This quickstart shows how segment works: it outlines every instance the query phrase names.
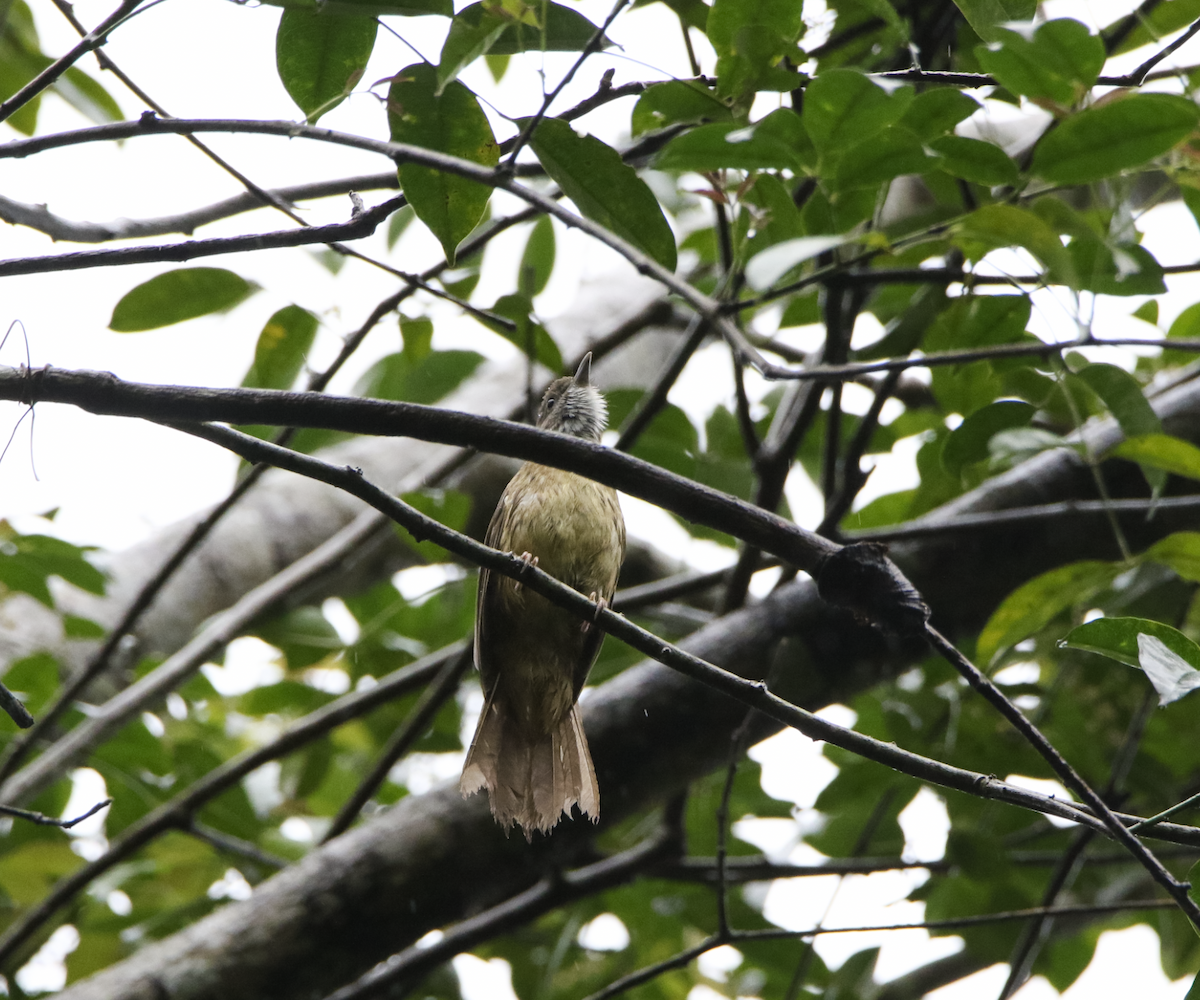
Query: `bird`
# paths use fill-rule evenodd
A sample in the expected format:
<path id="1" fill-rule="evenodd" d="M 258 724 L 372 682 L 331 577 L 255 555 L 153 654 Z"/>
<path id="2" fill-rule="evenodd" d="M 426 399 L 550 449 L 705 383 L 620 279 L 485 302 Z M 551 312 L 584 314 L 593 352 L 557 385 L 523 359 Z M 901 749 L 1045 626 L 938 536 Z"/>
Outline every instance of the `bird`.
<path id="1" fill-rule="evenodd" d="M 474 658 L 486 699 L 461 775 L 460 790 L 464 797 L 486 788 L 492 814 L 507 834 L 516 823 L 530 842 L 536 830 L 546 835 L 574 805 L 594 822 L 599 820 L 599 790 L 577 702 L 603 640 L 601 628 L 555 605 L 516 580 L 484 569 L 480 573 L 474 637 Z M 511 480 L 499 500 L 485 536 L 487 545 L 519 556 L 605 607 L 611 602 L 626 549 L 626 531 L 617 491 L 583 476 L 526 461 Z M 607 404 L 591 380 L 591 352 L 587 353 L 573 376 L 558 379 L 545 390 L 535 423 L 538 428 L 598 442 L 607 424 Z"/>

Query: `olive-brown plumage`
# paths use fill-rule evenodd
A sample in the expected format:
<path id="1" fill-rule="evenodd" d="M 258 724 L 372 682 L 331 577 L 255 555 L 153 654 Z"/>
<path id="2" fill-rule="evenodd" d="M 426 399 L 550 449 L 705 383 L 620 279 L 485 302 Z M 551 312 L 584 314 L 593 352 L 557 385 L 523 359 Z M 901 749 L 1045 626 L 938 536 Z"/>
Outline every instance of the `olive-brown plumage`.
<path id="1" fill-rule="evenodd" d="M 487 699 L 459 783 L 464 796 L 486 787 L 493 815 L 506 829 L 516 822 L 529 839 L 535 829 L 546 833 L 573 804 L 594 821 L 599 818 L 599 790 L 576 702 L 603 640 L 600 629 L 559 608 L 517 581 L 482 570 L 480 576 L 475 635 L 475 659 Z M 625 551 L 625 526 L 615 490 L 574 474 L 528 462 L 521 467 L 501 496 L 485 537 L 488 545 L 536 560 L 538 567 L 582 593 L 605 603 L 612 598 Z M 607 422 L 604 399 L 590 383 L 590 354 L 585 357 L 575 376 L 557 380 L 544 394 L 538 418 L 538 427 L 598 441 Z"/>

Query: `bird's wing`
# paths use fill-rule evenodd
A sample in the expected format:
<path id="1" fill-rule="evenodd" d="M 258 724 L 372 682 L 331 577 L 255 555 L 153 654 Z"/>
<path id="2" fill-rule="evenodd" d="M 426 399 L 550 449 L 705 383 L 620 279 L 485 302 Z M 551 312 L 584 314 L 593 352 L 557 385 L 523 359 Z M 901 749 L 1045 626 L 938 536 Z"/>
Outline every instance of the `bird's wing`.
<path id="1" fill-rule="evenodd" d="M 618 543 L 617 548 L 618 553 L 611 579 L 606 582 L 601 592 L 597 596 L 610 603 L 616 590 L 620 570 L 626 551 L 626 529 L 616 491 L 606 491 L 602 494 L 604 505 L 609 508 L 607 512 L 612 518 L 617 530 Z M 579 658 L 576 662 L 572 677 L 573 689 L 573 699 L 577 701 L 602 645 L 604 633 L 600 627 L 591 626 L 585 635 Z"/>
<path id="2" fill-rule="evenodd" d="M 486 695 L 490 695 L 498 677 L 498 671 L 492 660 L 491 651 L 493 647 L 489 640 L 488 629 L 489 620 L 495 621 L 495 615 L 501 612 L 496 608 L 497 596 L 497 582 L 490 571 L 481 568 L 479 578 L 474 641 L 474 659 L 481 676 L 482 687 Z M 498 502 L 485 535 L 485 544 L 493 548 L 505 549 L 503 539 L 509 534 L 508 523 L 511 517 L 511 503 L 507 488 Z"/>

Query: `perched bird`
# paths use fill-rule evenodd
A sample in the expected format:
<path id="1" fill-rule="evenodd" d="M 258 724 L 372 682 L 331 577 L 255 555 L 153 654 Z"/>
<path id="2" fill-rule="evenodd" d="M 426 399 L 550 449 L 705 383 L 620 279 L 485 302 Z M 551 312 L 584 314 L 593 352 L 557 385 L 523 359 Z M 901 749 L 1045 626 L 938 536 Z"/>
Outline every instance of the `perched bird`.
<path id="1" fill-rule="evenodd" d="M 599 816 L 599 791 L 576 700 L 602 644 L 601 629 L 556 606 L 513 579 L 483 570 L 480 574 L 473 653 L 487 699 L 459 783 L 464 797 L 486 787 L 493 816 L 507 830 L 516 822 L 529 840 L 534 830 L 548 832 L 573 805 L 596 822 Z M 612 599 L 626 547 L 625 526 L 616 491 L 579 475 L 528 462 L 519 469 L 502 494 L 485 536 L 488 546 L 515 553 L 593 600 L 606 603 Z M 590 380 L 591 353 L 587 354 L 573 377 L 559 378 L 545 391 L 536 421 L 539 428 L 598 442 L 607 422 L 606 402 Z"/>

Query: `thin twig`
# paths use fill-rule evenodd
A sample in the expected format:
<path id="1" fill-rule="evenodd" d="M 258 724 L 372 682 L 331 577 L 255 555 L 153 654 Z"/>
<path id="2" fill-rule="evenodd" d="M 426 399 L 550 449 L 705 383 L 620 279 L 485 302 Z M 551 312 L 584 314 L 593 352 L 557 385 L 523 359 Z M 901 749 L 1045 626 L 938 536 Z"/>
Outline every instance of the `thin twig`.
<path id="1" fill-rule="evenodd" d="M 1191 921 L 1200 929 L 1200 906 L 1189 896 L 1186 885 L 1178 881 L 1158 860 L 1143 843 L 1135 837 L 1100 797 L 1038 729 L 1003 693 L 1000 689 L 931 625 L 926 625 L 926 636 L 931 646 L 954 666 L 970 685 L 1000 712 L 1051 767 L 1066 787 L 1083 800 L 1112 836 L 1138 859 L 1153 879 L 1168 892 Z"/>
<path id="2" fill-rule="evenodd" d="M 193 639 L 153 670 L 119 692 L 48 747 L 42 754 L 7 780 L 0 789 L 0 801 L 19 801 L 36 793 L 124 725 L 154 699 L 164 696 L 197 671 L 199 667 L 244 630 L 250 623 L 278 606 L 280 601 L 294 589 L 341 566 L 346 555 L 379 528 L 376 516 L 366 511 L 305 556 L 244 595 L 238 602 L 212 619 Z"/>
<path id="3" fill-rule="evenodd" d="M 1152 511 L 1187 510 L 1200 509 L 1200 495 L 1154 499 L 1129 499 L 1105 501 L 1091 500 L 1071 500 L 1054 503 L 966 514 L 945 518 L 923 518 L 911 523 L 887 528 L 843 531 L 842 535 L 849 540 L 897 541 L 928 537 L 963 531 L 969 532 L 999 529 L 1015 524 L 1079 517 L 1107 516 L 1110 510 L 1117 513 L 1144 514 Z"/>
<path id="4" fill-rule="evenodd" d="M 291 863 L 286 859 L 266 852 L 253 843 L 214 829 L 197 821 L 193 818 L 183 826 L 184 831 L 196 838 L 205 842 L 221 851 L 237 856 L 269 869 L 279 870 Z"/>
<path id="5" fill-rule="evenodd" d="M 379 225 L 408 201 L 402 196 L 398 196 L 368 210 L 345 222 L 229 237 L 221 237 L 150 246 L 139 246 L 0 260 L 0 277 L 75 270 L 106 266 L 121 266 L 151 262 L 180 262 L 201 258 L 240 252 L 321 244 L 333 245 L 339 241 L 360 239 L 373 234 Z"/>
<path id="6" fill-rule="evenodd" d="M 1182 34 L 1168 45 L 1153 55 L 1120 80 L 1117 86 L 1141 86 L 1154 66 L 1173 53 L 1197 34 L 1200 30 L 1200 20 L 1197 20 Z"/>
<path id="7" fill-rule="evenodd" d="M 1127 912 L 1171 909 L 1173 905 L 1169 900 L 1134 900 L 1122 903 L 1067 905 L 1048 908 L 1039 907 L 933 921 L 841 927 L 817 927 L 794 931 L 779 929 L 735 932 L 724 938 L 715 934 L 700 943 L 665 960 L 622 977 L 588 996 L 584 1000 L 608 1000 L 655 979 L 665 973 L 685 966 L 702 955 L 724 944 L 770 940 L 805 938 L 845 933 L 868 933 L 893 930 L 951 930 L 1023 920 L 1039 915 L 1068 916 L 1085 916 Z"/>
<path id="8" fill-rule="evenodd" d="M 471 161 L 403 143 L 387 142 L 293 122 L 273 121 L 159 119 L 145 115 L 136 122 L 117 123 L 0 144 L 0 158 L 23 157 L 33 153 L 85 143 L 160 134 L 215 132 L 274 135 L 291 138 L 299 137 L 365 150 L 389 157 L 398 164 L 414 163 L 481 183 L 509 193 L 545 213 L 556 217 L 566 226 L 580 230 L 629 261 L 638 272 L 651 277 L 682 298 L 690 307 L 700 314 L 766 375 L 774 369 L 725 317 L 714 300 L 639 249 L 601 225 L 564 208 L 556 200 L 517 183 L 502 170 L 491 170 Z"/>
<path id="9" fill-rule="evenodd" d="M 635 847 L 578 870 L 542 880 L 532 888 L 449 929 L 439 941 L 425 947 L 414 945 L 384 961 L 354 982 L 330 994 L 325 1000 L 363 1000 L 385 992 L 390 997 L 406 997 L 428 973 L 450 959 L 507 930 L 525 924 L 539 916 L 573 901 L 626 883 L 673 851 L 676 845 L 665 829 Z"/>
<path id="10" fill-rule="evenodd" d="M 113 800 L 107 797 L 93 806 L 83 813 L 70 820 L 58 819 L 47 816 L 39 812 L 22 809 L 16 807 L 0 805 L 0 816 L 4 816 L 21 819 L 41 826 L 53 826 L 65 829 L 71 828 L 94 815 L 111 804 Z"/>
<path id="11" fill-rule="evenodd" d="M 0 399 L 70 402 L 90 411 L 143 417 L 169 425 L 218 419 L 235 425 L 256 424 L 322 428 L 375 435 L 395 435 L 462 447 L 469 447 L 573 471 L 758 545 L 805 570 L 816 568 L 840 547 L 777 515 L 600 444 L 492 418 L 411 403 L 271 390 L 168 387 L 124 382 L 109 373 L 71 373 L 45 368 L 33 371 L 0 367 Z M 231 432 L 240 449 L 265 449 L 260 453 L 291 464 L 302 457 Z M 221 434 L 221 430 L 210 426 L 200 430 L 189 426 L 190 433 Z M 345 470 L 337 470 L 338 485 L 348 481 Z M 311 468 L 326 470 L 324 462 Z"/>
<path id="12" fill-rule="evenodd" d="M 1030 920 L 1022 930 L 1009 961 L 1009 974 L 998 1000 L 1008 1000 L 1025 982 L 1053 926 L 1053 917 L 1040 916 Z M 1157 696 L 1150 690 L 1131 719 L 1124 741 L 1114 759 L 1111 775 L 1103 795 L 1109 801 L 1122 787 L 1135 756 L 1147 723 L 1157 704 Z M 1085 851 L 1095 836 L 1095 831 L 1085 829 L 1076 831 L 1049 879 L 1042 896 L 1041 905 L 1046 908 L 1054 905 L 1061 892 L 1070 888 L 1085 860 Z"/>
<path id="13" fill-rule="evenodd" d="M 463 675 L 472 663 L 471 645 L 469 640 L 457 658 L 447 660 L 441 671 L 425 691 L 404 722 L 396 731 L 380 753 L 375 764 L 337 814 L 320 843 L 327 843 L 348 829 L 366 804 L 382 784 L 395 764 L 423 734 L 432 718 L 447 700 L 453 696 Z"/>
<path id="14" fill-rule="evenodd" d="M 604 23 L 593 32 L 592 36 L 568 71 L 549 94 L 544 95 L 542 104 L 537 113 L 525 123 L 508 153 L 507 168 L 511 169 L 515 164 L 518 156 L 546 114 L 550 106 L 586 60 L 600 48 L 605 40 L 605 33 L 619 14 L 631 0 L 617 0 Z"/>
<path id="15" fill-rule="evenodd" d="M 693 317 L 661 374 L 653 386 L 641 399 L 626 421 L 614 446 L 616 451 L 629 451 L 666 403 L 669 392 L 709 331 L 698 315 Z"/>

